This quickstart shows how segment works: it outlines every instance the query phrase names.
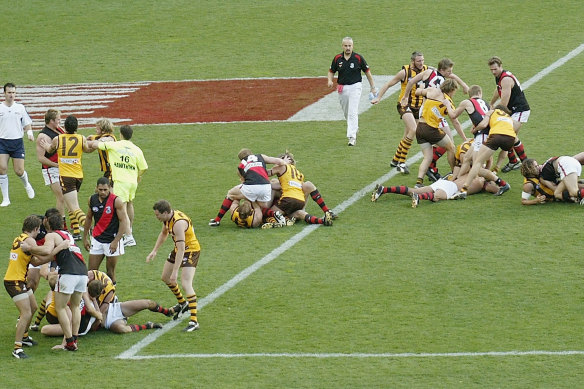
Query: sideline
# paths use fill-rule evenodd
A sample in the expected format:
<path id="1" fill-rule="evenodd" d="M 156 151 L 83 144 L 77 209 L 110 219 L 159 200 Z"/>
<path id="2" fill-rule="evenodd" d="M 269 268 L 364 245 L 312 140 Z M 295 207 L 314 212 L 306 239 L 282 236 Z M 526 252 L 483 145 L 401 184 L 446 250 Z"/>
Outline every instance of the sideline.
<path id="1" fill-rule="evenodd" d="M 241 357 L 251 357 L 255 356 L 274 357 L 280 356 L 313 357 L 320 355 L 332 357 L 364 357 L 368 356 L 389 357 L 393 358 L 402 357 L 461 356 L 484 356 L 545 355 L 583 355 L 584 351 L 525 351 L 470 353 L 449 353 L 435 354 L 427 353 L 417 354 L 413 353 L 393 354 L 254 354 L 180 354 L 137 356 L 140 351 L 182 322 L 189 315 L 184 315 L 181 319 L 167 323 L 163 328 L 148 335 L 140 341 L 116 357 L 118 359 L 144 359 L 167 358 L 178 358 Z M 202 310 L 204 306 L 211 303 L 259 269 L 272 261 L 317 229 L 321 225 L 310 225 L 305 227 L 298 233 L 258 261 L 241 272 L 207 296 L 199 300 L 198 311 Z M 527 89 L 534 84 L 584 51 L 584 42 L 575 49 L 539 72 L 523 84 L 523 90 Z M 392 170 L 357 192 L 333 209 L 335 213 L 339 214 L 373 190 L 377 182 L 384 182 L 398 174 L 393 168 Z M 414 163 L 422 158 L 422 153 L 418 152 L 409 159 L 409 164 Z M 463 130 L 470 125 L 470 119 L 462 124 Z M 398 89 L 394 89 L 388 96 Z"/>

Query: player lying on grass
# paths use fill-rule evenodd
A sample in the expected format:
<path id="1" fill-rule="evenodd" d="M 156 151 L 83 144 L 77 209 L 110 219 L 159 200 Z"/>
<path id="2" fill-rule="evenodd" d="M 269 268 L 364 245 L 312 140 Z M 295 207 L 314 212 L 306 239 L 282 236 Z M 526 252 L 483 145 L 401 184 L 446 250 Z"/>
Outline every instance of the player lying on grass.
<path id="1" fill-rule="evenodd" d="M 428 186 L 417 188 L 412 188 L 405 186 L 395 186 L 385 187 L 377 183 L 375 190 L 372 194 L 371 201 L 376 202 L 380 196 L 387 193 L 391 193 L 410 196 L 413 208 L 417 207 L 420 200 L 427 200 L 435 202 L 443 200 L 450 200 L 461 188 L 466 178 L 466 174 L 454 181 L 450 181 L 447 179 L 440 179 Z M 484 177 L 476 177 L 468 188 L 468 194 L 475 194 L 484 191 L 497 195 L 501 189 L 494 183 L 490 181 L 485 181 Z"/>
<path id="2" fill-rule="evenodd" d="M 525 159 L 521 167 L 521 172 L 524 177 L 524 183 L 522 195 L 522 204 L 527 205 L 541 204 L 549 201 L 556 200 L 570 202 L 578 202 L 584 206 L 584 189 L 578 181 L 581 171 L 581 165 L 578 159 L 568 156 L 562 156 L 549 158 L 543 165 L 539 165 L 535 159 Z M 535 195 L 535 199 L 530 198 Z"/>

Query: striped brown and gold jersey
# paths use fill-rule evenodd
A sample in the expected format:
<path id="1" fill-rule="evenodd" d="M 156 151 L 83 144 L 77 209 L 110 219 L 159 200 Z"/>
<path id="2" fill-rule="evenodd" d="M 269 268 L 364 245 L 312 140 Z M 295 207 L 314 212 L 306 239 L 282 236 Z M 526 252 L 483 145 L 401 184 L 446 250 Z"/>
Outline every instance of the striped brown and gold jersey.
<path id="1" fill-rule="evenodd" d="M 252 226 L 255 210 L 252 208 L 251 214 L 246 218 L 244 219 L 241 218 L 239 212 L 239 207 L 237 207 L 233 212 L 231 216 L 231 220 L 239 227 L 244 228 L 252 228 Z"/>
<path id="2" fill-rule="evenodd" d="M 83 178 L 82 162 L 83 146 L 84 137 L 79 134 L 70 134 L 62 134 L 58 136 L 57 152 L 58 156 L 59 174 L 64 177 Z"/>
<path id="3" fill-rule="evenodd" d="M 297 169 L 295 165 L 290 164 L 285 166 L 287 171 L 278 176 L 278 179 L 282 188 L 282 193 L 281 198 L 294 198 L 303 201 L 305 200 L 305 195 L 302 189 L 302 185 L 304 181 L 304 175 Z"/>
<path id="4" fill-rule="evenodd" d="M 99 296 L 97 297 L 97 301 L 100 307 L 104 302 L 108 303 L 114 299 L 116 291 L 113 282 L 109 276 L 105 273 L 101 271 L 97 270 L 89 270 L 93 275 L 94 279 L 101 281 L 102 285 L 103 285 L 103 289 Z"/>
<path id="5" fill-rule="evenodd" d="M 30 253 L 25 253 L 21 248 L 21 243 L 29 237 L 27 233 L 22 233 L 14 239 L 10 253 L 8 267 L 3 280 L 10 281 L 26 281 L 28 266 L 32 256 Z"/>
<path id="6" fill-rule="evenodd" d="M 428 69 L 428 65 L 423 65 L 422 69 L 419 71 L 410 65 L 405 65 L 401 68 L 405 70 L 405 78 L 401 82 L 401 91 L 398 99 L 398 103 L 400 102 L 404 95 L 408 82 L 418 74 L 423 72 Z M 409 107 L 414 108 L 419 108 L 422 104 L 423 100 L 423 96 L 416 96 L 415 93 L 418 85 L 413 85 L 408 101 Z"/>
<path id="7" fill-rule="evenodd" d="M 448 114 L 447 107 L 440 101 L 426 98 L 423 103 L 421 110 L 420 115 L 428 125 L 434 128 L 438 128 L 443 119 L 445 119 Z M 444 97 L 449 100 L 452 105 L 453 109 L 455 109 L 454 103 L 448 94 L 444 94 Z"/>
<path id="8" fill-rule="evenodd" d="M 546 201 L 554 201 L 554 190 L 544 185 L 540 182 L 539 178 L 525 178 L 524 176 L 524 180 L 523 184 L 530 184 L 533 186 L 532 195 L 534 196 L 543 195 L 546 197 Z"/>
<path id="9" fill-rule="evenodd" d="M 195 234 L 193 225 L 190 218 L 184 213 L 178 210 L 174 210 L 172 216 L 169 220 L 164 223 L 167 231 L 172 237 L 175 242 L 175 246 L 174 251 L 176 251 L 176 238 L 173 229 L 176 222 L 180 220 L 184 220 L 188 223 L 187 227 L 185 231 L 185 252 L 191 252 L 200 251 L 200 245 L 198 240 Z"/>
<path id="10" fill-rule="evenodd" d="M 455 154 L 455 166 L 461 166 L 462 162 L 461 155 L 467 152 L 471 146 L 474 141 L 474 139 L 470 139 L 466 141 L 457 146 L 457 148 Z"/>

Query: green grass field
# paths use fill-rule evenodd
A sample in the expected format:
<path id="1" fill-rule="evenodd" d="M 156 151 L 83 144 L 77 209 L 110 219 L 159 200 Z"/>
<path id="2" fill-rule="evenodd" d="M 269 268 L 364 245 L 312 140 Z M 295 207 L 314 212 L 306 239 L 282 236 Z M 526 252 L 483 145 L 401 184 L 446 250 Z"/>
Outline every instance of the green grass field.
<path id="1" fill-rule="evenodd" d="M 424 203 L 412 210 L 408 197 L 386 196 L 371 204 L 368 189 L 388 173 L 388 164 L 403 133 L 393 96 L 361 115 L 358 147 L 347 149 L 344 122 L 246 123 L 135 127 L 134 141 L 143 149 L 150 167 L 140 186 L 136 202 L 135 247 L 129 248 L 117 268 L 120 299 L 152 298 L 169 307 L 175 300 L 160 278 L 163 262 L 172 245 L 167 242 L 152 265 L 144 263 L 162 226 L 153 216 L 152 204 L 162 197 L 192 217 L 202 250 L 194 287 L 199 297 L 201 331 L 182 334 L 184 322 L 150 342 L 131 359 L 117 358 L 154 332 L 119 335 L 101 331 L 81 339 L 77 354 L 49 351 L 59 340 L 36 335 L 40 345 L 27 351 L 31 358 L 23 362 L 10 357 L 17 311 L 6 292 L 0 293 L 0 336 L 1 387 L 39 388 L 48 386 L 172 388 L 197 387 L 579 387 L 584 377 L 583 301 L 582 208 L 567 203 L 528 207 L 520 205 L 522 178 L 517 170 L 504 176 L 513 188 L 500 199 L 484 193 L 459 202 Z M 356 51 L 364 55 L 376 75 L 394 75 L 416 49 L 423 51 L 430 66 L 447 56 L 456 62 L 454 71 L 469 84 L 480 84 L 488 97 L 495 86 L 485 60 L 495 54 L 524 83 L 584 42 L 580 19 L 584 9 L 580 1 L 498 2 L 482 5 L 456 0 L 447 4 L 425 1 L 415 4 L 381 1 L 333 4 L 320 1 L 210 2 L 169 1 L 165 2 L 59 1 L 22 1 L 4 11 L 4 55 L 0 59 L 1 79 L 21 85 L 256 77 L 325 76 L 333 55 L 341 50 L 341 37 L 352 35 Z M 304 222 L 289 228 L 264 231 L 239 229 L 226 219 L 218 229 L 206 226 L 228 189 L 236 183 L 236 154 L 242 146 L 274 156 L 288 147 L 295 155 L 299 169 L 317 185 L 329 206 L 343 209 L 332 228 L 318 228 L 307 234 Z M 525 91 L 533 112 L 520 134 L 529 156 L 539 159 L 582 152 L 581 103 L 584 93 L 578 81 L 584 76 L 584 55 L 580 54 L 532 85 Z M 6 254 L 26 215 L 43 212 L 55 202 L 43 182 L 32 145 L 27 144 L 27 170 L 38 196 L 29 201 L 17 177 L 9 170 L 12 206 L 0 209 L 0 245 Z M 291 239 L 296 244 L 212 300 L 214 291 Z M 85 178 L 79 201 L 85 204 L 99 175 L 97 155 L 84 156 Z M 384 184 L 416 184 L 414 175 L 390 177 Z M 160 319 L 149 311 L 130 318 L 131 324 Z M 46 283 L 42 282 L 37 301 L 47 291 Z M 311 201 L 308 212 L 321 213 Z M 414 145 L 410 158 L 420 150 Z"/>

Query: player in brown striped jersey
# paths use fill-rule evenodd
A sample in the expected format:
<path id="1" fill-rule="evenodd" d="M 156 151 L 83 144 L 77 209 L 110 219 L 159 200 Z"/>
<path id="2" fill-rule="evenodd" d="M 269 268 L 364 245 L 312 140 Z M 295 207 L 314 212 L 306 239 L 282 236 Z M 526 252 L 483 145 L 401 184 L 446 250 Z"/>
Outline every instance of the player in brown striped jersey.
<path id="1" fill-rule="evenodd" d="M 404 134 L 389 166 L 396 167 L 397 171 L 404 174 L 409 174 L 409 169 L 405 162 L 415 136 L 416 127 L 419 117 L 419 111 L 423 98 L 415 94 L 417 85 L 413 86 L 410 93 L 407 106 L 403 107 L 400 102 L 404 96 L 406 87 L 409 81 L 417 75 L 428 69 L 428 66 L 424 64 L 424 55 L 420 52 L 416 51 L 411 54 L 411 62 L 407 65 L 403 65 L 401 70 L 391 79 L 383 85 L 379 91 L 378 96 L 371 101 L 371 104 L 377 104 L 388 89 L 399 82 L 401 83 L 401 91 L 398 99 L 397 110 L 405 126 Z"/>
<path id="2" fill-rule="evenodd" d="M 22 349 L 23 345 L 32 346 L 36 344 L 28 335 L 28 329 L 37 306 L 33 291 L 27 288 L 26 283 L 26 277 L 28 266 L 32 259 L 32 253 L 22 247 L 23 242 L 27 242 L 31 245 L 36 245 L 34 239 L 40 230 L 41 220 L 37 215 L 31 215 L 24 220 L 21 234 L 14 239 L 10 253 L 8 267 L 4 277 L 4 284 L 7 291 L 19 311 L 20 317 L 16 327 L 14 347 L 12 354 L 15 358 L 21 359 L 28 358 Z"/>
<path id="3" fill-rule="evenodd" d="M 153 249 L 146 258 L 146 262 L 152 261 L 156 256 L 159 249 L 167 238 L 171 236 L 174 242 L 174 249 L 169 255 L 164 265 L 161 278 L 177 298 L 178 303 L 174 308 L 176 319 L 180 313 L 190 310 L 190 318 L 189 325 L 183 330 L 189 332 L 197 330 L 199 326 L 197 315 L 197 298 L 193 286 L 193 282 L 200 253 L 200 245 L 196 235 L 190 218 L 181 211 L 172 209 L 170 203 L 165 200 L 158 200 L 153 207 L 156 218 L 164 224 Z M 179 268 L 181 270 L 181 285 L 185 293 L 186 302 L 177 284 Z"/>
<path id="4" fill-rule="evenodd" d="M 88 141 L 95 140 L 102 142 L 113 142 L 117 141 L 117 140 L 113 132 L 114 127 L 110 119 L 102 118 L 96 122 L 96 134 L 88 137 Z M 103 172 L 103 176 L 108 178 L 110 180 L 110 184 L 113 184 L 111 173 L 111 167 L 109 162 L 108 151 L 104 150 L 98 149 L 98 152 L 100 164 L 100 170 Z"/>
<path id="5" fill-rule="evenodd" d="M 280 211 L 285 215 L 290 217 L 303 219 L 307 224 L 323 224 L 327 226 L 332 226 L 333 214 L 322 200 L 319 204 L 324 212 L 324 217 L 320 218 L 310 215 L 304 210 L 307 196 L 304 191 L 310 191 L 311 196 L 318 204 L 318 199 L 322 199 L 318 190 L 310 181 L 304 182 L 304 175 L 296 168 L 294 157 L 290 152 L 286 152 L 279 157 L 291 161 L 288 165 L 275 166 L 267 171 L 269 175 L 276 175 L 279 181 L 281 194 L 276 204 L 272 205 L 272 209 Z"/>

